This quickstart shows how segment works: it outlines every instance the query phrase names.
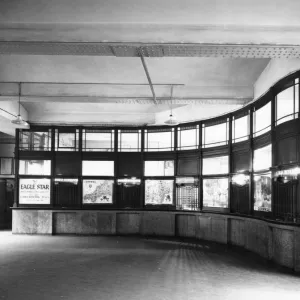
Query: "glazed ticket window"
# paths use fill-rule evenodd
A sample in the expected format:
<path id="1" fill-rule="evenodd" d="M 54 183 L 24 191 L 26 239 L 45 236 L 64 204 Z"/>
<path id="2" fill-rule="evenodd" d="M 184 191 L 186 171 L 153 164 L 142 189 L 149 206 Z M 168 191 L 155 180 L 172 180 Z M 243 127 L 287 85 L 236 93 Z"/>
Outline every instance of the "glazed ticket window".
<path id="1" fill-rule="evenodd" d="M 254 175 L 254 210 L 256 211 L 260 211 L 271 212 L 272 202 L 272 193 L 271 195 L 272 186 L 271 173 L 266 173 L 264 174 Z"/>
<path id="2" fill-rule="evenodd" d="M 228 172 L 228 156 L 221 156 L 217 157 L 203 158 L 203 175 L 222 174 L 227 174 Z"/>
<path id="3" fill-rule="evenodd" d="M 114 161 L 82 161 L 82 175 L 85 176 L 114 176 Z"/>
<path id="4" fill-rule="evenodd" d="M 148 205 L 173 205 L 173 188 L 174 180 L 145 180 L 145 204 Z"/>
<path id="5" fill-rule="evenodd" d="M 20 150 L 39 151 L 51 151 L 51 129 L 47 130 L 49 131 L 20 131 L 19 136 L 19 148 Z"/>
<path id="6" fill-rule="evenodd" d="M 115 131 L 113 130 L 93 130 L 83 129 L 82 134 L 82 150 L 85 151 L 97 151 L 110 152 L 114 151 L 114 135 Z"/>
<path id="7" fill-rule="evenodd" d="M 178 137 L 177 141 L 178 145 L 178 147 L 177 145 L 178 150 L 185 150 L 194 149 L 198 149 L 199 145 L 199 125 L 198 125 L 193 128 L 194 127 L 186 127 L 188 128 L 182 127 L 178 127 L 178 134 L 177 132 Z"/>
<path id="8" fill-rule="evenodd" d="M 277 94 L 276 99 L 276 125 L 298 118 L 299 108 L 299 80 L 298 78 L 294 81 L 294 85 L 284 90 Z"/>
<path id="9" fill-rule="evenodd" d="M 174 176 L 174 161 L 145 161 L 145 176 Z"/>
<path id="10" fill-rule="evenodd" d="M 248 115 L 235 119 L 233 116 L 232 125 L 232 142 L 235 143 L 247 140 L 249 139 L 249 115 Z"/>
<path id="11" fill-rule="evenodd" d="M 227 118 L 227 121 L 223 123 L 215 125 L 211 125 L 211 126 L 203 124 L 202 131 L 202 147 L 204 148 L 220 146 L 229 144 L 228 143 L 229 133 L 229 121 Z"/>
<path id="12" fill-rule="evenodd" d="M 112 180 L 83 180 L 83 204 L 112 204 L 113 202 L 113 187 L 114 181 Z"/>
<path id="13" fill-rule="evenodd" d="M 51 160 L 20 160 L 19 163 L 19 175 L 51 175 Z"/>
<path id="14" fill-rule="evenodd" d="M 270 102 L 265 105 L 257 110 L 253 113 L 253 137 L 256 137 L 261 135 L 271 130 L 271 102 Z"/>
<path id="15" fill-rule="evenodd" d="M 145 130 L 144 139 L 145 137 L 144 150 L 147 151 L 173 151 L 174 149 L 174 128 L 170 129 L 158 130 Z"/>
<path id="16" fill-rule="evenodd" d="M 272 147 L 273 146 L 270 145 L 254 150 L 253 169 L 255 171 L 269 169 L 272 165 Z"/>
<path id="17" fill-rule="evenodd" d="M 203 179 L 203 206 L 206 207 L 228 208 L 228 178 L 214 178 L 210 179 Z"/>
<path id="18" fill-rule="evenodd" d="M 37 179 L 21 178 L 19 181 L 19 204 L 50 204 L 50 196 L 51 192 L 50 183 L 50 179 L 43 179 L 45 178 Z"/>

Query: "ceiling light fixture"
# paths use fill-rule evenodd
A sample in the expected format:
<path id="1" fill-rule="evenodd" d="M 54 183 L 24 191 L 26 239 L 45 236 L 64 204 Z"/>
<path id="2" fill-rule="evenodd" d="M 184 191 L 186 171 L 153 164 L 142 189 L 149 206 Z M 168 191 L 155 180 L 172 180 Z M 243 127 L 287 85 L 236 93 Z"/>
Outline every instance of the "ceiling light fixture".
<path id="1" fill-rule="evenodd" d="M 171 110 L 170 115 L 168 120 L 163 123 L 170 126 L 174 126 L 180 124 L 177 121 L 175 116 L 173 116 L 172 109 L 173 92 L 173 84 L 171 87 Z"/>
<path id="2" fill-rule="evenodd" d="M 12 120 L 11 123 L 21 127 L 29 128 L 29 124 L 24 120 L 22 119 L 20 111 L 20 106 L 21 90 L 21 83 L 20 82 L 18 88 L 19 86 L 18 98 L 19 96 L 18 103 L 19 107 L 18 108 L 18 117 L 17 115 L 16 119 Z"/>

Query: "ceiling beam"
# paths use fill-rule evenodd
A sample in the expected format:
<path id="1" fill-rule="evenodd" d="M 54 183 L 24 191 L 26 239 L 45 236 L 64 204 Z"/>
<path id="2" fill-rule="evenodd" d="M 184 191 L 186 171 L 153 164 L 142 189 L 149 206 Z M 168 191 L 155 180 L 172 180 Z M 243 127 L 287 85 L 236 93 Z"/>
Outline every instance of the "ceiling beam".
<path id="1" fill-rule="evenodd" d="M 300 45 L 288 45 L 284 44 L 280 45 L 268 44 L 212 44 L 190 43 L 118 43 L 104 42 L 100 43 L 90 42 L 33 42 L 11 41 L 0 41 L 0 54 L 51 55 L 101 56 L 132 57 L 141 57 L 140 52 L 146 57 L 203 57 L 242 58 L 300 58 Z"/>
<path id="2" fill-rule="evenodd" d="M 155 93 L 151 79 L 146 63 L 142 54 L 140 54 L 140 56 L 143 66 L 144 69 L 147 77 L 147 79 L 149 83 L 150 88 L 153 96 L 153 100 L 156 105 L 159 103 L 157 102 Z"/>

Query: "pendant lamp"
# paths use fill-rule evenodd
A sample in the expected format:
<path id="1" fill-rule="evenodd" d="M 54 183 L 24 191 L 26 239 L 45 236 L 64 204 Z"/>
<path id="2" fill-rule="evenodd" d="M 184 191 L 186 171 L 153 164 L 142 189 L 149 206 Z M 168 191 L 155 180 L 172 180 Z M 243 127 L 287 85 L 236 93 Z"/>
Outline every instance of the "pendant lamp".
<path id="1" fill-rule="evenodd" d="M 20 105 L 21 89 L 21 83 L 19 83 L 19 89 L 18 98 L 19 96 L 18 103 L 18 117 L 17 115 L 16 119 L 12 120 L 11 123 L 21 127 L 29 128 L 29 124 L 24 120 L 22 119 L 20 109 Z"/>
<path id="2" fill-rule="evenodd" d="M 172 107 L 173 91 L 173 86 L 171 86 L 171 111 L 169 117 L 170 118 L 163 123 L 170 126 L 174 126 L 180 124 L 177 121 L 175 115 L 174 117 L 172 111 Z"/>

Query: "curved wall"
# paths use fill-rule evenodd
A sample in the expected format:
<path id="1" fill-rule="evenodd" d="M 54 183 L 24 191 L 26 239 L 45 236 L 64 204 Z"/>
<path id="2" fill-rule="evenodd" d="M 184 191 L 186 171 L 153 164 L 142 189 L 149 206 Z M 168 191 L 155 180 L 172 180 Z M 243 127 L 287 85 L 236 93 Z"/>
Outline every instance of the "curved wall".
<path id="1" fill-rule="evenodd" d="M 180 212 L 109 210 L 47 210 L 13 209 L 13 234 L 49 234 L 102 235 L 129 235 L 183 237 L 212 241 L 224 244 L 230 244 L 242 247 L 278 264 L 300 272 L 300 227 L 273 223 L 267 221 L 230 215 L 207 213 Z"/>

